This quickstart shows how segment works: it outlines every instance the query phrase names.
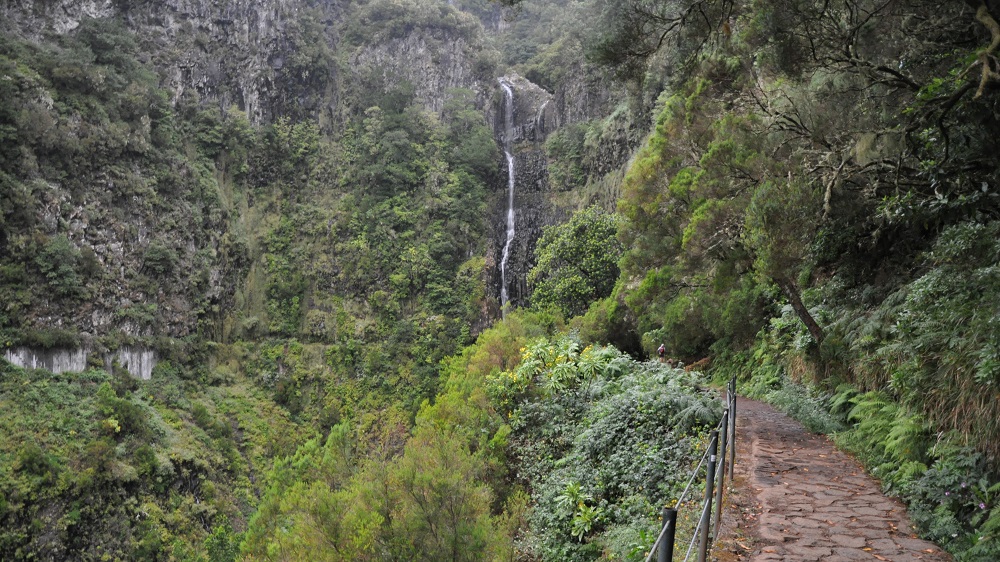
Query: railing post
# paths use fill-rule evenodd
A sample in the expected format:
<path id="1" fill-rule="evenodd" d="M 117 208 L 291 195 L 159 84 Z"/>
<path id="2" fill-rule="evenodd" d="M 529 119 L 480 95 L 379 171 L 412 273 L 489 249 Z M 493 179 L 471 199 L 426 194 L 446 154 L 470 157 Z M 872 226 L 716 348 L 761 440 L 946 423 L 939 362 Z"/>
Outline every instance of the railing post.
<path id="1" fill-rule="evenodd" d="M 716 483 L 714 536 L 718 537 L 721 524 L 722 503 L 725 486 L 726 472 L 727 439 L 729 424 L 729 412 L 728 407 L 723 413 L 722 421 L 720 426 L 722 430 L 720 434 L 719 457 L 718 482 Z"/>
<path id="2" fill-rule="evenodd" d="M 666 529 L 664 534 L 663 539 L 658 548 L 657 557 L 657 562 L 672 562 L 673 558 L 677 513 L 677 508 L 664 508 L 662 514 L 664 525 Z"/>
<path id="3" fill-rule="evenodd" d="M 710 440 L 705 495 L 705 502 L 702 514 L 701 525 L 702 533 L 698 558 L 699 562 L 706 562 L 709 542 L 709 537 L 711 530 L 712 502 L 714 494 L 714 484 L 716 468 L 718 447 L 718 430 L 712 430 Z"/>
<path id="4" fill-rule="evenodd" d="M 729 473 L 729 478 L 732 482 L 734 478 L 734 472 L 736 452 L 736 403 L 737 399 L 736 386 L 736 378 L 734 375 L 729 384 L 730 388 L 729 393 L 730 400 L 729 409 L 729 417 L 730 433 L 731 437 L 729 441 L 730 452 Z"/>

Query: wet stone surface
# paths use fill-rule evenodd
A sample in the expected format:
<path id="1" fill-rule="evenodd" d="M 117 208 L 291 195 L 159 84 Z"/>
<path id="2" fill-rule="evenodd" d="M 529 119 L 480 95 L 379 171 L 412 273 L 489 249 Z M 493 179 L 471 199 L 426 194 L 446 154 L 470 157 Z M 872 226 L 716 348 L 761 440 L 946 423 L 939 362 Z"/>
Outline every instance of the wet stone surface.
<path id="1" fill-rule="evenodd" d="M 901 504 L 881 493 L 878 483 L 866 474 L 854 459 L 836 449 L 827 437 L 811 434 L 798 423 L 765 404 L 740 398 L 737 405 L 738 441 L 737 473 L 749 487 L 754 515 L 752 546 L 737 556 L 739 560 L 828 561 L 878 560 L 889 561 L 951 561 L 951 557 L 934 544 L 917 538 Z"/>

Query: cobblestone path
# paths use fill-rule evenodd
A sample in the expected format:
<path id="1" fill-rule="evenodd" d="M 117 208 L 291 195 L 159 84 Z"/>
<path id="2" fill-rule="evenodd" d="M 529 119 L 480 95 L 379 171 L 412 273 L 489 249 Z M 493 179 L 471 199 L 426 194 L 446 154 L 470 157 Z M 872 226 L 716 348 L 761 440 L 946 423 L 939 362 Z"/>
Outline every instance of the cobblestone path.
<path id="1" fill-rule="evenodd" d="M 898 562 L 923 561 L 951 561 L 951 557 L 933 543 L 916 538 L 902 504 L 883 495 L 877 482 L 865 473 L 857 461 L 836 449 L 827 437 L 811 434 L 797 422 L 763 403 L 740 398 L 737 405 L 738 438 L 737 483 L 750 488 L 748 494 L 737 495 L 736 502 L 753 502 L 752 506 L 743 506 L 743 522 L 754 520 L 744 531 L 751 534 L 743 540 L 752 544 L 737 559 L 752 561 L 835 561 L 876 560 Z"/>

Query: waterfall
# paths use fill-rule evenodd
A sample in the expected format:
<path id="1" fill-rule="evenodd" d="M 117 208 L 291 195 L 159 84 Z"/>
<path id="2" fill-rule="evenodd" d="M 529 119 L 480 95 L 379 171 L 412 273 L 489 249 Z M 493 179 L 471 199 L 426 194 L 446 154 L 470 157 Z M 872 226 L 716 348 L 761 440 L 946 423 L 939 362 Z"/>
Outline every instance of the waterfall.
<path id="1" fill-rule="evenodd" d="M 534 122 L 534 138 L 535 142 L 540 142 L 540 140 L 544 138 L 544 112 L 546 107 L 551 99 L 546 99 L 541 105 L 538 110 Z"/>
<path id="2" fill-rule="evenodd" d="M 501 279 L 501 307 L 502 317 L 506 317 L 509 300 L 507 285 L 506 270 L 511 247 L 515 234 L 514 194 L 515 182 L 515 167 L 514 158 L 511 152 L 513 139 L 513 92 L 510 85 L 505 79 L 501 78 L 500 84 L 504 91 L 505 105 L 505 129 L 503 141 L 503 148 L 508 168 L 508 203 L 506 229 L 506 241 L 504 246 L 500 265 Z"/>

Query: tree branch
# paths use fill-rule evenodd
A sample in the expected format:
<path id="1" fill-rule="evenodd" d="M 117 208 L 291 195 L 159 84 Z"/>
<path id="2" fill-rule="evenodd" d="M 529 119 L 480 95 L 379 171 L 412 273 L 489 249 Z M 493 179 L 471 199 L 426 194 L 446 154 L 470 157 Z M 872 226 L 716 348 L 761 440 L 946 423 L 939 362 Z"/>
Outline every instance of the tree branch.
<path id="1" fill-rule="evenodd" d="M 834 188 L 838 182 L 842 171 L 850 158 L 846 155 L 842 157 L 842 161 L 835 171 L 833 176 L 829 182 L 827 183 L 824 195 L 823 212 L 823 220 L 829 219 L 828 218 L 832 209 L 831 201 Z"/>
<path id="2" fill-rule="evenodd" d="M 972 99 L 977 99 L 981 97 L 991 79 L 1000 80 L 1000 74 L 992 70 L 993 53 L 1000 47 L 1000 25 L 992 16 L 986 3 L 982 2 L 976 12 L 976 19 L 986 27 L 990 31 L 992 38 L 990 45 L 980 54 L 977 62 L 982 65 L 982 73 L 978 89 Z"/>

